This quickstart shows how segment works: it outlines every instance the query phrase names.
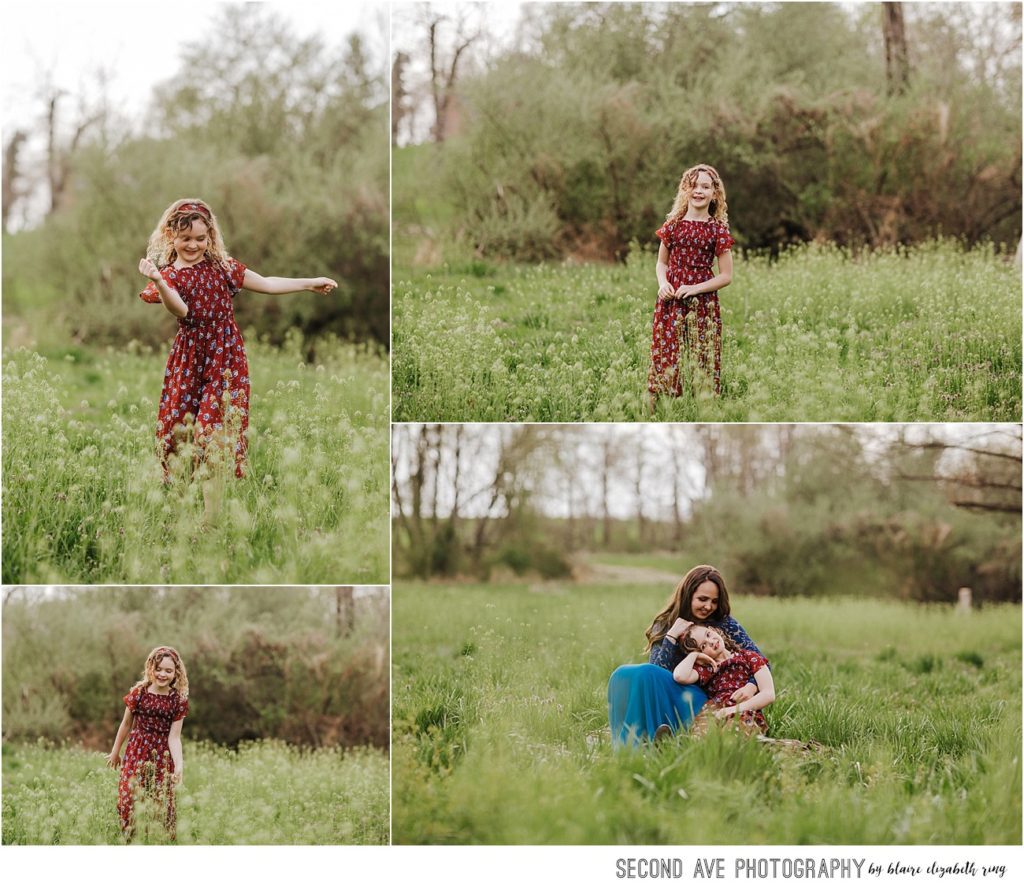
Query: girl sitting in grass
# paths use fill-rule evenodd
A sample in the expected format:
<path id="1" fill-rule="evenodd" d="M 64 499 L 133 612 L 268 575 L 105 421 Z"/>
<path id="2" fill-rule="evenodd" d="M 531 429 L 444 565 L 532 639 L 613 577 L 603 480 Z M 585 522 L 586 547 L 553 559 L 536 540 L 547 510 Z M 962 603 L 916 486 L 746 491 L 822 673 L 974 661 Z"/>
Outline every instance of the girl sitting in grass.
<path id="1" fill-rule="evenodd" d="M 759 652 L 741 649 L 723 633 L 708 625 L 690 625 L 680 638 L 680 644 L 686 654 L 673 671 L 673 679 L 681 685 L 699 684 L 709 697 L 706 706 L 719 719 L 735 719 L 737 725 L 749 733 L 767 733 L 767 726 L 762 710 L 775 700 L 774 682 L 766 660 Z M 757 693 L 747 699 L 735 703 L 733 694 L 753 681 L 757 686 Z M 705 725 L 704 717 L 699 717 L 693 727 L 701 732 Z"/>
<path id="2" fill-rule="evenodd" d="M 682 375 L 688 375 L 687 384 L 692 387 L 704 377 L 716 396 L 720 394 L 721 348 L 722 331 L 718 290 L 731 282 L 733 269 L 731 249 L 734 241 L 729 232 L 725 190 L 718 172 L 709 165 L 702 164 L 689 168 L 681 178 L 674 203 L 665 223 L 656 233 L 661 241 L 656 267 L 658 292 L 653 324 L 651 355 L 652 362 L 648 383 L 650 408 L 653 413 L 659 394 L 678 396 L 682 393 Z M 712 271 L 717 256 L 718 275 Z M 686 374 L 680 368 L 681 360 L 685 360 Z"/>
<path id="3" fill-rule="evenodd" d="M 189 198 L 176 201 L 165 210 L 149 241 L 147 256 L 139 261 L 139 271 L 151 281 L 139 295 L 146 303 L 161 303 L 178 321 L 178 330 L 167 362 L 160 401 L 156 434 L 166 480 L 169 458 L 181 440 L 193 434 L 200 458 L 216 443 L 219 451 L 233 453 L 235 475 L 244 476 L 250 393 L 249 369 L 242 337 L 234 318 L 233 299 L 242 288 L 265 294 L 282 294 L 306 290 L 328 295 L 338 284 L 328 277 L 308 278 L 262 277 L 227 254 L 216 217 L 205 201 Z M 207 514 L 217 509 L 211 501 L 212 490 L 205 488 Z"/>
<path id="4" fill-rule="evenodd" d="M 183 780 L 181 728 L 189 709 L 188 679 L 184 664 L 177 651 L 169 647 L 156 647 L 146 659 L 143 676 L 124 697 L 126 708 L 107 762 L 111 768 L 120 769 L 117 805 L 122 831 L 130 841 L 134 833 L 136 799 L 143 797 L 150 799 L 171 839 L 175 838 L 174 786 Z M 119 753 L 127 736 L 128 742 L 123 761 Z"/>

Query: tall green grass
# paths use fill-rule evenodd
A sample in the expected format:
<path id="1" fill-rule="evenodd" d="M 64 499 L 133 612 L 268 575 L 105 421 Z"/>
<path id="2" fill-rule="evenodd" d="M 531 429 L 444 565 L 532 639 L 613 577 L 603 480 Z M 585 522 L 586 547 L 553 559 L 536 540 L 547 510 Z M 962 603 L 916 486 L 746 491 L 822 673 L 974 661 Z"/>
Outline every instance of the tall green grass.
<path id="1" fill-rule="evenodd" d="M 388 758 L 385 752 L 368 748 L 349 750 L 302 750 L 275 742 L 248 743 L 236 750 L 185 741 L 185 781 L 176 792 L 177 844 L 388 844 L 389 814 Z M 102 753 L 76 748 L 4 745 L 3 756 L 3 844 L 112 844 L 123 843 L 116 806 L 118 775 L 106 766 Z M 168 843 L 168 835 L 159 824 L 146 822 L 146 806 L 137 807 L 136 843 Z"/>
<path id="2" fill-rule="evenodd" d="M 647 587 L 495 586 L 451 587 L 400 584 L 393 593 L 393 826 L 395 843 L 742 844 L 1012 844 L 1021 842 L 1020 606 L 998 606 L 959 617 L 952 609 L 873 601 L 736 599 L 733 611 L 770 658 L 780 696 L 766 712 L 772 736 L 819 743 L 806 750 L 770 746 L 730 732 L 677 738 L 658 747 L 615 752 L 607 728 L 606 682 L 616 665 L 642 661 L 643 629 L 664 600 L 664 589 Z"/>
<path id="3" fill-rule="evenodd" d="M 964 249 L 953 242 L 936 242 L 896 251 L 882 251 L 855 257 L 836 247 L 811 245 L 787 252 L 774 265 L 763 258 L 737 261 L 733 284 L 721 292 L 723 325 L 722 396 L 718 399 L 687 393 L 680 399 L 661 399 L 656 419 L 682 421 L 823 421 L 1018 420 L 1021 414 L 1021 295 L 1019 270 L 989 248 Z M 446 265 L 431 272 L 397 271 L 393 294 L 393 395 L 396 421 L 646 421 L 651 325 L 656 292 L 653 255 L 636 251 L 626 265 L 580 265 L 494 266 L 480 260 Z"/>
<path id="4" fill-rule="evenodd" d="M 222 508 L 215 522 L 205 524 L 201 484 L 179 479 L 169 487 L 163 484 L 153 436 L 165 356 L 147 347 L 101 350 L 74 348 L 48 357 L 23 349 L 3 353 L 3 582 L 8 583 L 377 583 L 388 581 L 388 363 L 381 353 L 331 340 L 317 343 L 315 363 L 307 363 L 306 346 L 295 337 L 281 350 L 259 342 L 248 344 L 252 389 L 248 477 L 243 480 L 225 479 Z"/>

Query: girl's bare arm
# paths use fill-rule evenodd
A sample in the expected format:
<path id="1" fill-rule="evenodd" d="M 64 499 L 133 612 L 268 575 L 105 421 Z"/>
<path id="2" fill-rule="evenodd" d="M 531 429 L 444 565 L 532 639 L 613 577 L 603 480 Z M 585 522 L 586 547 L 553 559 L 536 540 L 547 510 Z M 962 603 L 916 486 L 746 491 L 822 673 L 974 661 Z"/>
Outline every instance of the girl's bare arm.
<path id="1" fill-rule="evenodd" d="M 162 304 L 171 314 L 180 319 L 186 317 L 188 313 L 188 307 L 177 292 L 166 283 L 156 266 L 149 258 L 142 258 L 139 263 L 139 272 L 146 276 L 156 285 Z"/>
<path id="2" fill-rule="evenodd" d="M 723 717 L 748 711 L 753 711 L 763 709 L 775 701 L 775 691 L 773 679 L 770 670 L 766 665 L 756 672 L 754 677 L 757 683 L 758 691 L 754 696 L 735 705 L 715 711 L 716 716 Z"/>
<path id="3" fill-rule="evenodd" d="M 175 782 L 181 782 L 183 775 L 183 755 L 181 738 L 181 734 L 183 719 L 178 719 L 172 723 L 168 738 L 168 746 L 174 766 Z"/>
<path id="4" fill-rule="evenodd" d="M 668 298 L 676 295 L 676 290 L 669 283 L 667 278 L 669 254 L 668 249 L 663 242 L 659 249 L 658 257 L 656 265 L 656 274 L 659 287 L 658 294 L 659 298 Z"/>
<path id="5" fill-rule="evenodd" d="M 116 735 L 112 751 L 107 757 L 108 764 L 113 768 L 118 768 L 120 764 L 120 750 L 132 727 L 134 718 L 132 713 L 126 706 L 124 714 Z"/>
<path id="6" fill-rule="evenodd" d="M 713 670 L 717 672 L 717 665 L 711 657 L 699 651 L 690 652 L 673 670 L 673 677 L 676 682 L 682 684 L 694 684 L 699 682 L 699 675 L 693 666 L 699 661 L 706 662 L 711 665 Z"/>
<path id="7" fill-rule="evenodd" d="M 708 281 L 679 288 L 677 295 L 681 297 L 692 296 L 704 293 L 713 292 L 729 285 L 732 281 L 733 263 L 731 251 L 727 250 L 718 257 L 719 273 Z"/>
<path id="8" fill-rule="evenodd" d="M 307 291 L 317 292 L 325 296 L 338 286 L 334 280 L 326 277 L 306 278 L 264 277 L 247 268 L 243 281 L 243 287 L 251 291 L 265 294 L 278 295 L 296 292 Z"/>

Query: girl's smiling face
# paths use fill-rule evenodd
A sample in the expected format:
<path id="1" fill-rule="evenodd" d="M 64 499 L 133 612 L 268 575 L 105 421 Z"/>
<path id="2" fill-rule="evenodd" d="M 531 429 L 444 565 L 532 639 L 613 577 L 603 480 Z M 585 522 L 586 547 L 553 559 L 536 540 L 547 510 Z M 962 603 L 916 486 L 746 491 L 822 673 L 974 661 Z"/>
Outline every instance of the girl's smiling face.
<path id="1" fill-rule="evenodd" d="M 711 618 L 718 610 L 719 589 L 715 582 L 711 580 L 705 580 L 696 588 L 691 599 L 690 608 L 695 620 L 705 620 Z"/>
<path id="2" fill-rule="evenodd" d="M 715 187 L 711 176 L 706 172 L 700 172 L 698 175 L 689 195 L 689 203 L 691 208 L 702 211 L 707 209 L 715 193 Z"/>
<path id="3" fill-rule="evenodd" d="M 205 257 L 209 239 L 209 230 L 207 225 L 199 219 L 194 219 L 189 228 L 175 232 L 172 243 L 178 260 L 183 266 L 188 267 L 199 263 Z"/>
<path id="4" fill-rule="evenodd" d="M 154 672 L 155 683 L 158 689 L 162 691 L 168 690 L 176 675 L 176 669 L 174 661 L 170 656 L 165 656 L 155 665 Z"/>

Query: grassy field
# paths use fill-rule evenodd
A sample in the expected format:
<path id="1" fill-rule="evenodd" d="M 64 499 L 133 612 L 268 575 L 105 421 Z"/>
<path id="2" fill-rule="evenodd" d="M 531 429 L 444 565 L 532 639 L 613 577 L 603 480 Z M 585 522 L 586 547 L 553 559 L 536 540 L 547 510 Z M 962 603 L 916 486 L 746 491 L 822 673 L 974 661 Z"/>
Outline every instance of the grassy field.
<path id="1" fill-rule="evenodd" d="M 156 411 L 166 354 L 143 347 L 109 350 L 72 349 L 43 355 L 22 349 L 3 353 L 3 583 L 380 583 L 389 581 L 388 362 L 381 353 L 333 341 L 318 342 L 315 363 L 308 363 L 304 344 L 294 339 L 281 349 L 250 341 L 247 346 L 252 375 L 249 474 L 244 480 L 224 479 L 223 504 L 217 521 L 204 528 L 201 484 L 179 480 L 165 488 L 155 450 Z"/>
<path id="2" fill-rule="evenodd" d="M 987 249 L 964 250 L 950 241 L 856 258 L 837 248 L 812 245 L 785 254 L 774 264 L 765 259 L 738 260 L 733 284 L 721 294 L 724 335 L 721 398 L 686 393 L 679 400 L 661 399 L 657 419 L 680 421 L 1016 421 L 1021 415 L 1021 294 L 1019 269 Z M 625 265 L 576 265 L 500 266 L 481 261 L 444 264 L 431 270 L 397 266 L 393 291 L 393 397 L 395 421 L 626 421 L 647 419 L 646 388 L 655 287 L 653 254 L 636 252 Z"/>
<path id="3" fill-rule="evenodd" d="M 1019 844 L 1021 839 L 1021 607 L 991 607 L 961 618 L 950 609 L 854 600 L 795 601 L 737 598 L 733 611 L 772 661 L 779 697 L 766 713 L 773 737 L 818 741 L 822 748 L 804 751 L 775 747 L 729 733 L 679 737 L 654 749 L 613 751 L 607 728 L 606 682 L 617 664 L 642 661 L 643 630 L 666 596 L 663 587 L 501 586 L 450 587 L 401 583 L 393 595 L 393 835 L 395 843 L 682 844 Z"/>
<path id="4" fill-rule="evenodd" d="M 185 741 L 185 781 L 176 796 L 178 844 L 387 844 L 389 811 L 388 760 L 386 752 L 370 749 L 305 751 L 271 742 L 247 744 L 236 751 Z M 44 746 L 5 746 L 3 752 L 3 844 L 122 844 L 116 808 L 118 775 L 107 767 L 101 753 L 80 748 L 48 748 Z M 151 843 L 167 843 L 167 834 L 158 825 L 148 830 Z M 140 819 L 136 842 L 145 843 L 147 834 Z"/>

